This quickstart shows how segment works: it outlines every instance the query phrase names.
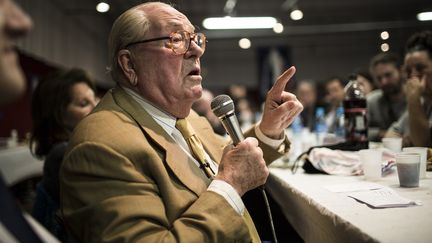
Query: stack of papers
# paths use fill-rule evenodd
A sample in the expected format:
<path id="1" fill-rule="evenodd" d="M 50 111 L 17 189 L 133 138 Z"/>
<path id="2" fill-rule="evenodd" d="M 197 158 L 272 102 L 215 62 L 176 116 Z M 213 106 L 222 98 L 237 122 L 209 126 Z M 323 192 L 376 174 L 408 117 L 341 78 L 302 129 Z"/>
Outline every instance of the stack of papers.
<path id="1" fill-rule="evenodd" d="M 375 190 L 364 191 L 360 192 L 351 192 L 348 196 L 365 203 L 375 208 L 403 207 L 411 206 L 415 205 L 419 205 L 421 204 L 414 201 L 400 196 L 393 190 L 387 187 L 383 187 L 383 188 Z"/>
<path id="2" fill-rule="evenodd" d="M 353 198 L 361 202 L 365 203 L 374 208 L 406 207 L 416 205 L 421 205 L 421 203 L 402 197 L 395 191 L 388 187 L 383 186 L 375 183 L 367 182 L 355 182 L 353 183 L 326 186 L 325 188 L 330 191 L 340 193 L 348 193 L 347 197 L 348 196 Z"/>

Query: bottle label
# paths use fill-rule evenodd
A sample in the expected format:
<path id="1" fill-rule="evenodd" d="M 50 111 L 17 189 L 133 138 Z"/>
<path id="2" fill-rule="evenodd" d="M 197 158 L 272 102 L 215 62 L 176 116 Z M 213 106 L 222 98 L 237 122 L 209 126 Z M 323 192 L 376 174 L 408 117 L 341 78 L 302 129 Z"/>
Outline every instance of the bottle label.
<path id="1" fill-rule="evenodd" d="M 358 113 L 365 113 L 366 115 L 367 110 L 366 108 L 362 108 L 356 107 L 358 108 L 353 108 L 345 109 L 345 112 Z"/>
<path id="2" fill-rule="evenodd" d="M 366 129 L 365 122 L 365 120 L 363 116 L 356 115 L 355 117 L 356 121 L 356 130 L 362 130 Z"/>
<path id="3" fill-rule="evenodd" d="M 364 108 L 355 108 L 353 109 L 349 109 L 345 110 L 345 134 L 347 141 L 358 141 L 360 142 L 367 141 L 367 126 L 366 109 Z"/>

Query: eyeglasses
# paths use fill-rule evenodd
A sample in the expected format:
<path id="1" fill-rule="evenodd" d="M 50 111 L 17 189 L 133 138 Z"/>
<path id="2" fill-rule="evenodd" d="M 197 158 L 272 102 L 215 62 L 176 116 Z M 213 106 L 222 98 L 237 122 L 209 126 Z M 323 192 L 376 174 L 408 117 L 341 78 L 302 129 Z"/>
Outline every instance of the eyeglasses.
<path id="1" fill-rule="evenodd" d="M 145 43 L 154 41 L 165 40 L 165 39 L 170 40 L 166 43 L 167 47 L 171 49 L 175 54 L 179 55 L 183 55 L 189 50 L 192 39 L 204 52 L 205 50 L 207 40 L 205 35 L 202 33 L 190 33 L 186 31 L 175 31 L 168 36 L 136 41 L 128 44 L 124 47 L 127 48 L 136 44 Z"/>

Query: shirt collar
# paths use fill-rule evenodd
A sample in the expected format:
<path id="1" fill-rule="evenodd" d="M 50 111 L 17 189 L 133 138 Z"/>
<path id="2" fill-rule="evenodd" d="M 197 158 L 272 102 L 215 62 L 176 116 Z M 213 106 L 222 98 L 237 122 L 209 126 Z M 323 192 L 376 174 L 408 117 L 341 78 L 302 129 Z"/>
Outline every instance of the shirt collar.
<path id="1" fill-rule="evenodd" d="M 133 98 L 140 106 L 150 114 L 153 118 L 170 136 L 175 128 L 176 121 L 176 117 L 173 116 L 167 113 L 156 106 L 149 101 L 145 99 L 139 94 L 135 91 L 129 88 L 122 86 L 121 86 L 125 91 L 125 92 Z"/>

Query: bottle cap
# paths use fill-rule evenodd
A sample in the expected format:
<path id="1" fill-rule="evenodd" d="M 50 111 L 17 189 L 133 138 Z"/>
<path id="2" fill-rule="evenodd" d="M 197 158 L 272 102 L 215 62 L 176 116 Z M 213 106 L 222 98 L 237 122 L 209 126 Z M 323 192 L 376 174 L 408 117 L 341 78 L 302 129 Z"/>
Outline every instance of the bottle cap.
<path id="1" fill-rule="evenodd" d="M 316 110 L 316 116 L 318 117 L 319 116 L 323 116 L 324 114 L 324 108 L 322 107 L 317 107 Z"/>
<path id="2" fill-rule="evenodd" d="M 344 108 L 341 106 L 340 106 L 336 108 L 336 115 L 342 115 L 344 112 Z"/>

